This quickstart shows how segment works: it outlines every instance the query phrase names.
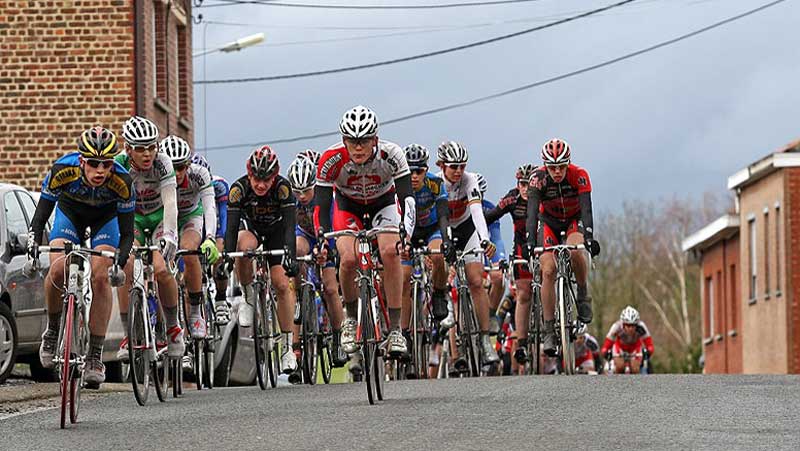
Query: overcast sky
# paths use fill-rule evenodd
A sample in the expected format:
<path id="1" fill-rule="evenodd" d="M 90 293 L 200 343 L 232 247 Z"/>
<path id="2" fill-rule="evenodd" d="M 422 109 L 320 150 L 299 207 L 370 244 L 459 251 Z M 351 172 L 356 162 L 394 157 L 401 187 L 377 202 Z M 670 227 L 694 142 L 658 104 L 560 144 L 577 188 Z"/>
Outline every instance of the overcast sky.
<path id="1" fill-rule="evenodd" d="M 453 139 L 463 142 L 471 154 L 468 170 L 481 171 L 489 181 L 489 199 L 495 201 L 513 185 L 515 167 L 524 162 L 538 162 L 540 145 L 551 137 L 562 137 L 572 145 L 574 163 L 589 169 L 596 211 L 614 211 L 627 199 L 650 199 L 708 191 L 724 192 L 728 175 L 800 136 L 800 119 L 799 2 L 790 0 L 759 13 L 679 43 L 599 70 L 472 106 L 382 127 L 379 136 L 404 146 L 412 141 L 425 145 L 433 152 L 440 141 Z M 342 112 L 359 103 L 370 107 L 384 120 L 495 93 L 588 66 L 664 41 L 765 4 L 769 0 L 641 0 L 592 17 L 476 48 L 395 65 L 324 76 L 242 84 L 207 85 L 207 119 L 203 121 L 204 88 L 195 86 L 195 146 L 202 151 L 207 122 L 208 146 L 273 140 L 335 130 Z M 201 49 L 205 26 L 207 47 L 211 48 L 262 30 L 267 36 L 266 44 L 236 53 L 213 53 L 206 58 L 206 79 L 219 79 L 295 73 L 362 64 L 428 52 L 506 34 L 616 2 L 612 0 L 543 0 L 531 3 L 433 10 L 320 10 L 249 5 L 194 9 L 209 21 L 248 23 L 256 26 L 200 25 L 194 28 L 194 49 Z M 215 172 L 231 180 L 241 176 L 250 147 L 207 152 Z M 308 147 L 323 150 L 337 140 L 331 137 L 274 146 L 284 170 L 297 152 Z M 295 3 L 406 4 L 452 3 L 444 0 L 299 0 Z M 275 45 L 301 41 L 316 41 L 414 31 L 397 27 L 416 28 L 415 34 L 295 45 Z M 195 81 L 203 79 L 203 58 L 194 58 Z M 330 30 L 323 27 L 353 27 L 374 29 Z M 429 31 L 437 27 L 453 28 L 446 31 Z M 505 241 L 511 242 L 507 223 Z"/>

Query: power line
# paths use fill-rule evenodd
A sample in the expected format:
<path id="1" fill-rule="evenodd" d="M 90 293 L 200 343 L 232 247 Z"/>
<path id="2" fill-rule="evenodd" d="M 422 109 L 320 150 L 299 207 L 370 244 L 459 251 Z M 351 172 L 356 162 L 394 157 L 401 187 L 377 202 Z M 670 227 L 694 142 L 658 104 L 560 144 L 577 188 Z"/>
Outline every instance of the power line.
<path id="1" fill-rule="evenodd" d="M 740 14 L 722 20 L 699 29 L 659 43 L 630 53 L 573 71 L 489 95 L 457 103 L 422 111 L 380 122 L 382 126 L 388 125 L 464 107 L 535 88 L 596 70 L 666 47 L 734 22 L 782 3 L 787 0 L 776 0 Z M 253 143 L 244 143 L 209 147 L 205 150 L 220 150 L 254 146 L 266 142 L 273 144 L 289 143 L 339 135 L 340 131 L 335 131 L 275 140 L 264 140 Z"/>
<path id="2" fill-rule="evenodd" d="M 427 5 L 408 5 L 404 4 L 390 5 L 344 5 L 322 4 L 305 4 L 282 2 L 250 0 L 219 0 L 225 3 L 214 4 L 201 6 L 205 8 L 231 6 L 249 4 L 264 6 L 291 7 L 296 8 L 331 9 L 366 10 L 389 10 L 412 9 L 440 9 L 466 7 L 487 6 L 522 3 L 537 2 L 542 0 L 502 0 L 486 1 L 463 3 L 451 3 Z"/>
<path id="3" fill-rule="evenodd" d="M 206 80 L 194 81 L 194 84 L 222 84 L 280 80 L 333 74 L 389 65 L 421 59 L 459 51 L 492 43 L 516 37 L 571 22 L 622 6 L 640 0 L 622 0 L 622 1 L 552 22 L 512 33 L 484 40 L 449 48 L 406 57 L 366 64 L 309 72 L 268 76 L 228 79 Z"/>

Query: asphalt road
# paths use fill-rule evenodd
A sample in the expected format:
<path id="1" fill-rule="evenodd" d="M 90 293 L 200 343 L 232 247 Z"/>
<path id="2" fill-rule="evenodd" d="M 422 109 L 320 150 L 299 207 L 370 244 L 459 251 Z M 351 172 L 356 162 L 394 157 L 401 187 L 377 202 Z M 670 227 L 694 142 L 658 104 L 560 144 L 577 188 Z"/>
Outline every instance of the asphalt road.
<path id="1" fill-rule="evenodd" d="M 58 410 L 37 411 L 0 421 L 0 448 L 5 450 L 56 449 L 110 450 L 155 448 L 199 451 L 223 449 L 395 450 L 440 449 L 506 450 L 511 449 L 800 449 L 800 376 L 701 376 L 655 375 L 640 377 L 515 377 L 433 381 L 392 382 L 386 385 L 387 400 L 376 406 L 368 405 L 363 384 L 281 387 L 263 392 L 256 387 L 187 391 L 184 398 L 159 404 L 153 393 L 146 408 L 137 406 L 131 393 L 115 393 L 84 402 L 79 423 L 63 431 L 58 428 Z"/>

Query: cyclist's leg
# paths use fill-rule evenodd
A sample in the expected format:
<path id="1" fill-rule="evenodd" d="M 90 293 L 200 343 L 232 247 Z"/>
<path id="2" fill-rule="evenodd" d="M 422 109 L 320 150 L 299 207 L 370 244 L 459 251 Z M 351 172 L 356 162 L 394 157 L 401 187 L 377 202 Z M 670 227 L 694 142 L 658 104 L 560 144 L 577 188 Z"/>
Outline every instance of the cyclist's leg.
<path id="1" fill-rule="evenodd" d="M 527 361 L 527 346 L 529 338 L 529 329 L 532 297 L 530 273 L 523 269 L 519 270 L 515 269 L 515 284 L 517 292 L 515 313 L 515 317 L 517 341 L 517 347 L 514 355 L 517 361 L 523 362 Z"/>
<path id="2" fill-rule="evenodd" d="M 225 301 L 228 283 L 228 278 L 218 278 L 216 269 L 214 272 L 214 280 L 216 287 L 216 297 L 215 301 Z M 216 243 L 218 251 L 219 251 L 221 255 L 224 251 L 224 238 L 220 238 L 216 238 Z M 225 261 L 220 258 L 215 264 L 215 269 Z"/>
<path id="3" fill-rule="evenodd" d="M 186 299 L 188 315 L 187 322 L 192 337 L 197 339 L 205 337 L 206 333 L 205 321 L 201 317 L 200 308 L 203 302 L 202 281 L 202 270 L 199 257 L 195 255 L 183 256 L 184 268 L 184 277 L 187 294 Z M 202 221 L 202 216 L 195 216 L 190 218 L 179 218 L 180 242 L 180 248 L 187 250 L 196 250 L 201 243 Z"/>
<path id="4" fill-rule="evenodd" d="M 270 270 L 271 282 L 277 297 L 277 308 L 278 319 L 282 333 L 285 346 L 281 358 L 281 368 L 284 373 L 293 373 L 297 368 L 297 359 L 294 350 L 299 348 L 299 334 L 290 331 L 296 331 L 298 327 L 293 322 L 293 317 L 296 298 L 294 290 L 289 283 L 289 279 L 280 263 L 281 261 L 280 257 L 274 259 L 270 256 Z"/>
<path id="5" fill-rule="evenodd" d="M 440 254 L 431 254 L 430 258 L 432 265 L 431 279 L 433 288 L 432 299 L 433 314 L 435 319 L 440 320 L 444 327 L 451 327 L 454 321 L 448 309 L 446 293 L 447 281 L 447 274 L 444 256 Z M 441 231 L 437 230 L 428 238 L 428 247 L 432 250 L 440 250 L 442 243 Z"/>
<path id="6" fill-rule="evenodd" d="M 577 281 L 577 300 L 578 315 L 580 320 L 585 323 L 590 323 L 592 319 L 591 297 L 588 291 L 588 252 L 584 251 L 571 251 L 571 265 Z M 578 222 L 574 222 L 569 229 L 567 240 L 567 244 L 571 244 L 576 245 L 584 243 L 584 236 L 579 230 Z"/>
<path id="7" fill-rule="evenodd" d="M 402 278 L 403 284 L 402 296 L 401 317 L 400 321 L 402 330 L 408 330 L 410 326 L 412 311 L 411 289 L 412 261 L 408 260 L 409 261 L 404 260 L 402 263 L 403 274 Z"/>

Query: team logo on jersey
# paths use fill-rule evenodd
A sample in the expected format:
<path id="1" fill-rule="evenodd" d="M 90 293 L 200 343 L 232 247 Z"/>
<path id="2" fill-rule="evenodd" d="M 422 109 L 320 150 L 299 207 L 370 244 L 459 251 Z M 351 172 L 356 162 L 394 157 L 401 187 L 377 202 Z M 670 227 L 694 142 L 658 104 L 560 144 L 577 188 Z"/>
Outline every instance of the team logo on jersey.
<path id="1" fill-rule="evenodd" d="M 578 179 L 578 185 L 581 186 L 588 186 L 588 179 L 587 181 L 586 177 L 580 176 Z"/>
<path id="2" fill-rule="evenodd" d="M 129 199 L 131 195 L 130 187 L 123 178 L 116 174 L 112 174 L 109 179 L 107 183 L 108 188 L 115 192 L 120 198 L 125 199 Z"/>
<path id="3" fill-rule="evenodd" d="M 342 153 L 337 153 L 325 160 L 323 164 L 320 165 L 319 170 L 319 177 L 324 180 L 328 180 L 328 174 L 335 165 L 339 163 L 342 159 Z"/>
<path id="4" fill-rule="evenodd" d="M 280 185 L 278 189 L 278 196 L 279 200 L 285 200 L 289 198 L 290 196 L 290 190 L 288 186 L 286 185 Z"/>
<path id="5" fill-rule="evenodd" d="M 230 190 L 228 198 L 230 203 L 238 203 L 241 201 L 242 197 L 242 190 L 240 186 L 238 185 L 234 185 Z"/>
<path id="6" fill-rule="evenodd" d="M 80 167 L 74 166 L 69 166 L 61 169 L 57 172 L 53 174 L 52 178 L 50 179 L 49 186 L 50 189 L 55 189 L 79 179 L 81 175 Z"/>

